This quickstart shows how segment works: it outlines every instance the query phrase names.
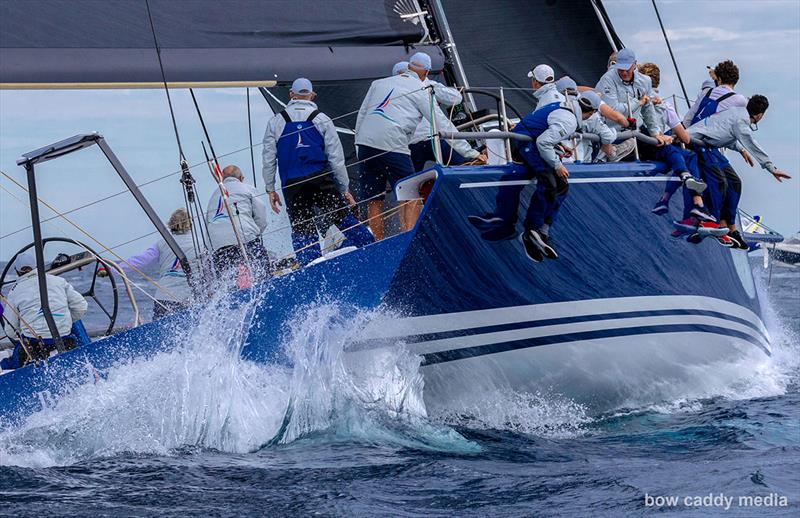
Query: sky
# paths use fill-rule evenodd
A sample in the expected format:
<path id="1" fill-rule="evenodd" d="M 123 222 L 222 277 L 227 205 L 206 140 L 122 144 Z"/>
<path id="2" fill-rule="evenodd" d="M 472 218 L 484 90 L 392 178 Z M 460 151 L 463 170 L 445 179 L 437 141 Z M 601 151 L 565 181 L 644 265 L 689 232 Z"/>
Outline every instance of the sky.
<path id="1" fill-rule="evenodd" d="M 756 135 L 777 166 L 795 178 L 781 185 L 760 168 L 750 168 L 735 154 L 732 163 L 744 180 L 743 209 L 763 216 L 766 223 L 789 236 L 800 229 L 800 98 L 800 0 L 748 0 L 708 1 L 658 0 L 658 4 L 690 97 L 694 97 L 707 74 L 705 66 L 730 58 L 739 64 L 741 79 L 737 90 L 744 95 L 765 94 L 770 100 L 770 108 Z M 178 171 L 178 153 L 163 90 L 54 91 L 5 91 L 0 91 L 0 169 L 24 184 L 24 171 L 14 163 L 20 154 L 78 133 L 97 131 L 103 135 L 138 184 Z M 125 189 L 96 147 L 37 167 L 39 196 L 64 212 Z M 624 45 L 634 49 L 640 62 L 653 61 L 661 65 L 662 95 L 682 94 L 650 1 L 644 0 L 604 0 L 604 4 Z M 246 108 L 246 92 L 242 89 L 196 91 L 217 153 L 224 156 L 222 165 L 236 163 L 252 179 Z M 69 216 L 106 246 L 114 246 L 154 230 L 129 194 L 115 197 Z M 190 164 L 203 163 L 202 132 L 186 89 L 172 92 L 181 139 Z M 177 174 L 146 186 L 142 190 L 164 220 L 183 203 Z M 29 210 L 0 188 L 0 237 L 29 224 Z M 258 93 L 252 90 L 252 138 L 258 144 L 271 111 Z M 0 261 L 33 239 L 29 229 L 0 239 Z M 99 246 L 64 222 L 44 223 L 44 235 L 65 235 Z M 214 188 L 206 166 L 192 168 L 203 205 Z M 117 249 L 124 256 L 143 250 L 156 240 L 153 235 Z M 269 235 L 278 254 L 290 249 L 286 230 Z M 24 199 L 27 195 L 2 176 L 0 185 Z M 286 228 L 285 215 L 274 217 L 269 228 Z M 260 171 L 260 148 L 255 148 L 255 171 Z M 685 111 L 685 102 L 678 100 L 679 111 Z M 53 214 L 44 208 L 43 218 Z"/>

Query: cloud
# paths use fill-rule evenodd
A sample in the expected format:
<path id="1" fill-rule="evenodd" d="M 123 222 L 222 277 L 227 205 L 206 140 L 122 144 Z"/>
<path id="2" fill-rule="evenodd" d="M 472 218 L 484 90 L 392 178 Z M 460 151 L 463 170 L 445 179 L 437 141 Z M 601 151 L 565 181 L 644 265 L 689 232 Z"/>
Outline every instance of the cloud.
<path id="1" fill-rule="evenodd" d="M 706 43 L 715 42 L 724 42 L 736 40 L 741 37 L 740 33 L 727 30 L 719 27 L 703 26 L 678 29 L 667 29 L 666 32 L 671 42 L 692 41 L 702 41 Z M 662 31 L 657 30 L 644 30 L 636 32 L 632 35 L 632 39 L 638 43 L 649 44 L 655 43 L 662 44 L 664 41 Z"/>

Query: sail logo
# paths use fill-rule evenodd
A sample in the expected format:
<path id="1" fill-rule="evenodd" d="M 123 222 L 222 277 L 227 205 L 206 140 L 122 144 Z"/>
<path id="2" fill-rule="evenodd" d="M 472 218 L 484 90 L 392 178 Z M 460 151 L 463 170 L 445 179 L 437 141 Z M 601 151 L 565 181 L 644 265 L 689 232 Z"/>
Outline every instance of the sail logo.
<path id="1" fill-rule="evenodd" d="M 389 105 L 391 101 L 391 97 L 393 92 L 393 88 L 383 100 L 370 114 L 374 115 L 378 115 L 392 122 L 397 122 L 389 116 L 384 112 Z"/>
<path id="2" fill-rule="evenodd" d="M 165 274 L 165 276 L 172 277 L 184 277 L 186 276 L 181 266 L 180 261 L 176 256 L 173 261 L 169 270 Z"/>
<path id="3" fill-rule="evenodd" d="M 225 210 L 223 199 L 222 195 L 220 195 L 214 215 L 211 220 L 212 223 L 223 219 L 228 219 L 228 216 Z"/>
<path id="4" fill-rule="evenodd" d="M 304 144 L 301 137 L 301 134 L 298 133 L 298 137 L 296 147 L 296 149 L 304 148 L 308 148 L 311 147 L 311 146 Z"/>
<path id="5" fill-rule="evenodd" d="M 34 318 L 35 319 L 45 318 L 44 317 L 44 312 L 42 308 L 40 308 L 40 309 L 36 314 Z M 59 313 L 51 312 L 52 317 L 63 317 L 66 315 L 63 313 Z"/>

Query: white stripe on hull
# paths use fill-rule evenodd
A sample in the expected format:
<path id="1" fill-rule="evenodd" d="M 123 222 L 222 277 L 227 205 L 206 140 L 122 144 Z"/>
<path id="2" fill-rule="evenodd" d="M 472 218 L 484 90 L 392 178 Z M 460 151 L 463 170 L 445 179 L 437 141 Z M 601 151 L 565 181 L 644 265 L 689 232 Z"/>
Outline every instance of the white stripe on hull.
<path id="1" fill-rule="evenodd" d="M 688 310 L 715 311 L 748 321 L 759 329 L 769 339 L 767 330 L 760 318 L 752 311 L 740 305 L 719 299 L 702 296 L 642 296 L 634 297 L 611 298 L 527 305 L 462 312 L 431 315 L 396 319 L 390 326 L 385 321 L 367 325 L 361 336 L 362 340 L 401 338 L 413 335 L 445 332 L 524 322 L 535 322 L 547 319 L 598 315 L 606 315 L 612 313 L 669 310 Z M 688 318 L 687 314 L 676 318 Z M 577 324 L 565 324 L 571 326 Z"/>

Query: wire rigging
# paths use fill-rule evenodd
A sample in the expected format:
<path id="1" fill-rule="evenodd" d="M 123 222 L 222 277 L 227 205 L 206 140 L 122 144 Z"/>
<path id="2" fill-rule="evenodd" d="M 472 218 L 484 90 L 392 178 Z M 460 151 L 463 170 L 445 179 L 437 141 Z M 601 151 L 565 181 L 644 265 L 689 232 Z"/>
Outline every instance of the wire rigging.
<path id="1" fill-rule="evenodd" d="M 685 99 L 689 108 L 691 108 L 691 104 L 689 101 L 686 89 L 683 82 L 682 77 L 675 58 L 672 48 L 663 23 L 655 0 L 651 0 L 654 9 L 663 35 L 676 73 Z"/>

